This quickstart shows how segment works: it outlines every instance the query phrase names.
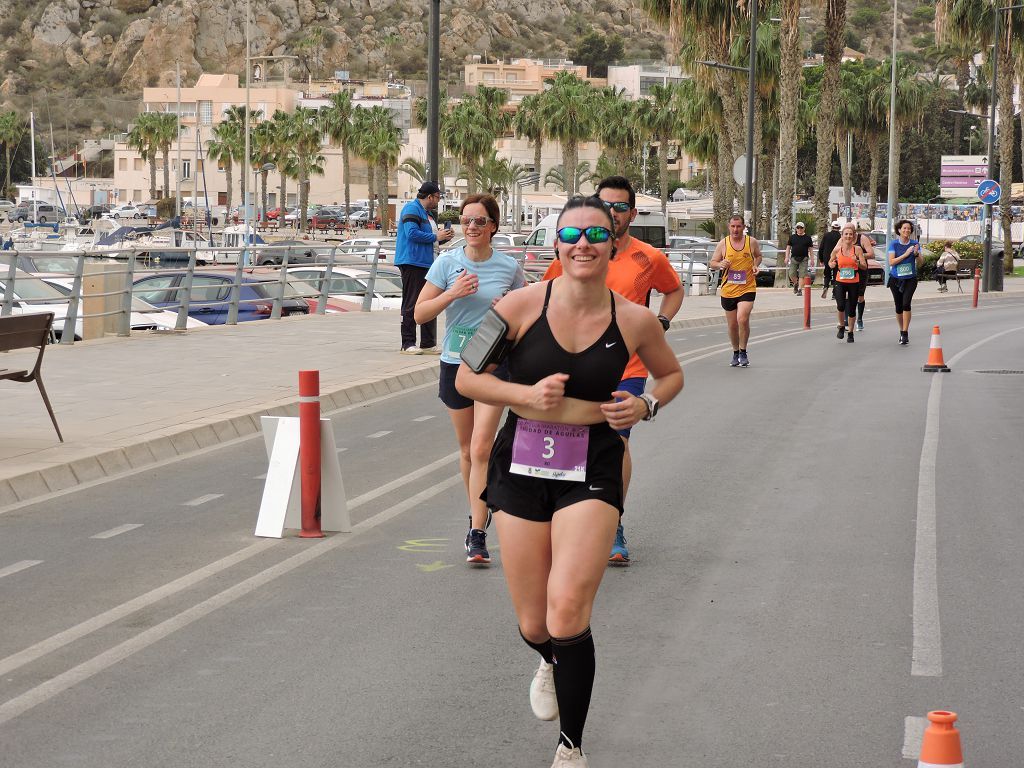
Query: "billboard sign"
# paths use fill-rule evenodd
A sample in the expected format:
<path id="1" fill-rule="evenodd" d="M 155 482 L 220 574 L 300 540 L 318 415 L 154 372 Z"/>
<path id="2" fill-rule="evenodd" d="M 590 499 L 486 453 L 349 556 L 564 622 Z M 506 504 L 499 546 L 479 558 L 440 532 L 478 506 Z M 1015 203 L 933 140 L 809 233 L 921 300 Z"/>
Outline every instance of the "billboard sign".
<path id="1" fill-rule="evenodd" d="M 988 156 L 974 155 L 942 155 L 941 162 L 940 196 L 944 198 L 974 197 L 979 184 L 987 178 L 988 172 Z"/>

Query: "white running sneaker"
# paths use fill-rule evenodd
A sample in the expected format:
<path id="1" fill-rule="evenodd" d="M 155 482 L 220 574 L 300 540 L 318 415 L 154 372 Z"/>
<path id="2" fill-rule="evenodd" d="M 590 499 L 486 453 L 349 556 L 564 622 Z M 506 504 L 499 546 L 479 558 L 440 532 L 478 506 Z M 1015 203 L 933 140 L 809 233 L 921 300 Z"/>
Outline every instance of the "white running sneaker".
<path id="1" fill-rule="evenodd" d="M 588 760 L 579 747 L 570 749 L 559 743 L 551 768 L 588 768 Z"/>
<path id="2" fill-rule="evenodd" d="M 533 712 L 538 719 L 549 721 L 557 719 L 559 713 L 553 674 L 554 665 L 548 663 L 542 658 L 530 686 L 530 702 Z"/>
<path id="3" fill-rule="evenodd" d="M 424 353 L 418 346 L 412 345 L 414 346 L 407 347 L 401 350 L 401 354 L 414 355 L 419 355 Z"/>
<path id="4" fill-rule="evenodd" d="M 435 347 L 421 348 L 420 354 L 429 355 L 440 355 L 441 351 L 438 347 L 434 346 Z"/>

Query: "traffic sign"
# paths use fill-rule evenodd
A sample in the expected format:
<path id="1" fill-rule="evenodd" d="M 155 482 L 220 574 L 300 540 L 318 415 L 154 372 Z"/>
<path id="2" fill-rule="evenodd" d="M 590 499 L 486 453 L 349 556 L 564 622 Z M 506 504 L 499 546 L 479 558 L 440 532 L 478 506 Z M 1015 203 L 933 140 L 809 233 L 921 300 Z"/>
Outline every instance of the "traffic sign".
<path id="1" fill-rule="evenodd" d="M 977 194 L 982 203 L 989 205 L 993 205 L 999 201 L 1001 194 L 1001 187 L 997 181 L 989 179 L 980 183 L 977 189 Z"/>
<path id="2" fill-rule="evenodd" d="M 746 154 L 742 154 L 737 157 L 734 163 L 733 170 L 733 177 L 736 184 L 742 185 L 746 185 Z M 755 156 L 754 161 L 754 178 L 756 178 L 756 162 L 757 158 Z"/>

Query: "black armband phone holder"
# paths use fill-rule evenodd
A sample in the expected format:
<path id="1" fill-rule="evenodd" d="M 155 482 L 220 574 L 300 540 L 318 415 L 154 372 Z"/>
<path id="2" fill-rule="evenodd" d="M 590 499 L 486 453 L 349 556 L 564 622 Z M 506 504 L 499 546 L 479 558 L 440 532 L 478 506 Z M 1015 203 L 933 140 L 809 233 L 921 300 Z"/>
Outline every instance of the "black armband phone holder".
<path id="1" fill-rule="evenodd" d="M 507 338 L 510 325 L 491 307 L 470 340 L 463 349 L 461 353 L 461 359 L 472 370 L 476 373 L 484 373 L 488 366 L 502 363 L 508 355 L 513 345 L 513 341 Z"/>

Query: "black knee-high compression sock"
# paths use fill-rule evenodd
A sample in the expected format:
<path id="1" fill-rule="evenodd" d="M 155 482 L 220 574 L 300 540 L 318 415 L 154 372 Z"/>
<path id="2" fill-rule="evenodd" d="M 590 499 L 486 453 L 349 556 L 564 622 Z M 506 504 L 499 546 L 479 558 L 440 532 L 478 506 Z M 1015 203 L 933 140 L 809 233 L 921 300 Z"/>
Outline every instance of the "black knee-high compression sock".
<path id="1" fill-rule="evenodd" d="M 582 632 L 569 638 L 551 638 L 555 658 L 554 679 L 559 710 L 561 731 L 560 742 L 568 748 L 580 747 L 590 703 L 595 673 L 595 649 L 590 626 Z"/>
<path id="2" fill-rule="evenodd" d="M 519 631 L 521 637 L 525 643 L 536 651 L 541 655 L 545 662 L 549 664 L 553 663 L 552 647 L 552 643 L 550 638 L 541 643 L 536 643 L 529 640 L 523 635 L 521 627 Z"/>
<path id="3" fill-rule="evenodd" d="M 865 308 L 865 302 L 859 302 L 857 306 L 857 319 L 862 322 L 864 314 Z"/>

